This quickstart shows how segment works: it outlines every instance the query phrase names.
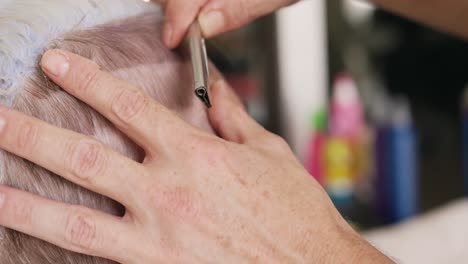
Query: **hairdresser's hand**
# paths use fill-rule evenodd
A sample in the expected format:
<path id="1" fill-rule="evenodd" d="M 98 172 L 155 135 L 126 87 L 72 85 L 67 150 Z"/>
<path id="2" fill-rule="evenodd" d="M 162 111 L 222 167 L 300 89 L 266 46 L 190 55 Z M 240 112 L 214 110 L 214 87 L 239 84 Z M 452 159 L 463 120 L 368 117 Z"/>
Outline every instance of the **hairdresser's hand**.
<path id="1" fill-rule="evenodd" d="M 235 29 L 239 28 L 259 17 L 267 14 L 287 5 L 297 2 L 298 0 L 155 0 L 165 5 L 166 20 L 164 30 L 164 39 L 166 44 L 171 48 L 176 47 L 182 40 L 189 26 L 197 17 L 201 25 L 203 32 L 206 37 L 210 37 Z"/>
<path id="2" fill-rule="evenodd" d="M 52 201 L 4 186 L 0 186 L 0 225 L 20 231 L 73 251 L 101 257 L 128 264 L 156 263 L 253 263 L 374 263 L 388 260 L 358 236 L 339 215 L 323 190 L 302 167 L 283 140 L 266 131 L 247 115 L 239 101 L 222 80 L 213 85 L 212 92 L 214 107 L 209 112 L 212 123 L 222 139 L 192 127 L 165 108 L 145 95 L 138 89 L 99 70 L 98 66 L 87 60 L 64 51 L 49 51 L 43 57 L 42 66 L 50 78 L 70 93 L 95 108 L 146 150 L 146 157 L 143 164 L 132 161 L 86 136 L 54 127 L 9 109 L 0 109 L 0 147 L 46 168 L 70 181 L 120 202 L 126 207 L 126 215 L 121 218 L 79 206 Z"/>

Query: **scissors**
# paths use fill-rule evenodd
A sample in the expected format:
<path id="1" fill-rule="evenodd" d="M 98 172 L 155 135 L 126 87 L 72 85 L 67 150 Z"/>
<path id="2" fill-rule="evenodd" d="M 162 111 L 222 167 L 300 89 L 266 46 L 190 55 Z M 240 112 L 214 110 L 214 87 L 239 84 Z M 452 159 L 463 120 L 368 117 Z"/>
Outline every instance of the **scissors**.
<path id="1" fill-rule="evenodd" d="M 208 82 L 209 82 L 208 60 L 207 56 L 205 40 L 202 35 L 201 29 L 199 24 L 196 20 L 190 27 L 186 37 L 189 50 L 193 73 L 193 84 L 195 95 L 205 104 L 207 108 L 211 108 L 212 106 L 209 96 Z"/>

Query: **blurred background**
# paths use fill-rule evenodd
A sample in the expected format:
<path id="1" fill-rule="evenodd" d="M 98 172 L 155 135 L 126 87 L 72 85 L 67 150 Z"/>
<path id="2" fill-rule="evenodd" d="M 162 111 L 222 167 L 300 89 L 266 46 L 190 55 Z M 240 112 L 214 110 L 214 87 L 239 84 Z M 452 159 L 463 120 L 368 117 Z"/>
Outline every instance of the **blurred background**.
<path id="1" fill-rule="evenodd" d="M 464 143 L 468 133 L 464 133 L 465 113 L 468 113 L 468 94 L 464 96 L 468 81 L 468 43 L 456 38 L 376 8 L 366 2 L 355 0 L 302 1 L 303 2 L 257 21 L 244 29 L 223 35 L 209 42 L 208 55 L 226 75 L 229 81 L 246 103 L 251 114 L 268 129 L 286 138 L 309 171 L 327 190 L 335 204 L 348 220 L 364 230 L 404 220 L 465 195 L 467 189 L 464 174 Z"/>

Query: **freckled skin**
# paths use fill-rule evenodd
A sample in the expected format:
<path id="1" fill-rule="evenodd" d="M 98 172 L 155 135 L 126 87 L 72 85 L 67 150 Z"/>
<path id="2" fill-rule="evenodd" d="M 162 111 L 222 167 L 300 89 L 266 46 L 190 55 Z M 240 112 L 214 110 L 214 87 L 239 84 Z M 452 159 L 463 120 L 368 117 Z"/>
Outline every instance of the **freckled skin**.
<path id="1" fill-rule="evenodd" d="M 248 118 L 238 99 L 222 88 L 224 83 L 212 83 L 214 108 L 208 111 L 211 123 L 221 139 L 202 134 L 202 130 L 214 132 L 207 122 L 197 130 L 182 123 L 176 117 L 153 102 L 151 111 L 147 111 L 141 97 L 122 96 L 116 101 L 118 106 L 110 113 L 107 100 L 96 96 L 87 97 L 79 93 L 97 91 L 110 87 L 116 92 L 131 86 L 105 75 L 106 85 L 92 73 L 100 74 L 97 65 L 75 59 L 71 69 L 74 75 L 51 79 L 99 111 L 124 132 L 134 139 L 147 148 L 143 166 L 149 171 L 140 178 L 134 175 L 131 182 L 138 182 L 133 191 L 139 193 L 124 193 L 129 181 L 112 190 L 103 190 L 115 195 L 116 200 L 129 203 L 126 214 L 122 219 L 104 216 L 95 212 L 89 215 L 92 219 L 77 217 L 69 230 L 69 240 L 63 238 L 64 224 L 59 221 L 53 225 L 30 227 L 45 222 L 31 220 L 46 216 L 50 219 L 63 219 L 68 205 L 53 203 L 4 187 L 0 188 L 7 196 L 0 215 L 0 224 L 23 231 L 81 253 L 106 257 L 125 264 L 144 263 L 207 263 L 221 260 L 226 263 L 391 263 L 391 261 L 367 243 L 346 224 L 317 183 L 308 175 L 283 141 L 267 132 Z M 297 1 L 291 0 L 193 0 L 160 0 L 166 7 L 166 24 L 163 36 L 169 46 L 175 47 L 181 40 L 189 24 L 199 15 L 199 21 L 206 36 L 211 36 L 244 25 L 257 17 Z M 441 1 L 374 0 L 381 6 L 462 36 L 468 37 L 466 23 L 466 1 Z M 35 146 L 35 131 L 26 129 L 18 129 L 24 133 L 2 138 L 0 142 L 6 149 L 26 158 L 35 159 L 40 166 L 39 154 L 53 160 L 52 152 L 60 153 L 60 148 L 26 150 Z M 78 160 L 79 168 L 94 167 L 92 153 Z M 216 23 L 206 23 L 206 14 L 213 11 L 221 12 L 224 16 Z M 97 177 L 107 177 L 107 183 L 111 183 L 118 171 L 93 174 Z M 193 111 L 179 111 L 178 116 L 188 122 Z M 19 203 L 11 203 L 12 197 L 29 199 Z M 203 113 L 195 117 L 203 119 L 207 114 L 199 108 L 194 113 Z M 41 211 L 46 204 L 55 209 L 47 212 Z M 94 223 L 99 234 L 108 234 L 102 237 L 94 236 Z M 89 179 L 80 173 L 72 181 L 78 178 Z M 59 139 L 70 135 L 62 131 Z M 19 120 L 25 116 L 12 114 Z M 65 177 L 63 170 L 55 173 Z M 165 126 L 155 125 L 155 119 Z M 77 240 L 79 247 L 72 247 Z M 130 166 L 128 160 L 122 166 Z M 191 102 L 181 101 L 185 106 Z M 223 26 L 214 30 L 213 26 Z M 69 164 L 60 160 L 59 164 Z"/>
<path id="2" fill-rule="evenodd" d="M 47 125 L 43 122 L 14 111 L 4 116 L 13 132 L 19 124 L 13 120 L 28 120 L 38 126 L 38 139 L 47 133 L 60 140 L 39 144 L 30 152 L 19 152 L 10 133 L 0 134 L 0 147 L 47 168 L 64 179 L 108 196 L 125 206 L 126 211 L 123 217 L 109 215 L 80 206 L 74 206 L 45 199 L 1 185 L 0 193 L 7 193 L 7 199 L 17 200 L 22 197 L 32 209 L 35 221 L 31 221 L 33 215 L 24 214 L 28 221 L 15 221 L 15 209 L 7 203 L 1 210 L 0 225 L 19 230 L 78 253 L 102 257 L 123 264 L 170 263 L 210 263 L 214 262 L 233 263 L 393 263 L 389 259 L 361 238 L 340 215 L 325 192 L 294 156 L 284 140 L 264 129 L 249 116 L 238 99 L 223 79 L 214 80 L 210 88 L 213 104 L 207 113 L 216 135 L 212 134 L 188 124 L 176 114 L 148 97 L 144 109 L 129 116 L 127 111 L 113 111 L 111 105 L 123 89 L 138 91 L 135 87 L 102 70 L 93 62 L 66 51 L 50 50 L 42 57 L 45 62 L 64 53 L 70 70 L 61 76 L 47 75 L 66 91 L 96 109 L 131 139 L 145 148 L 144 164 L 130 159 L 104 146 L 78 148 L 77 163 L 69 162 L 72 151 L 64 150 L 64 146 L 82 146 L 79 142 L 89 142 L 89 137 Z M 94 76 L 94 81 L 87 84 L 94 86 L 81 89 L 88 73 Z M 78 175 L 67 173 L 75 168 Z"/>

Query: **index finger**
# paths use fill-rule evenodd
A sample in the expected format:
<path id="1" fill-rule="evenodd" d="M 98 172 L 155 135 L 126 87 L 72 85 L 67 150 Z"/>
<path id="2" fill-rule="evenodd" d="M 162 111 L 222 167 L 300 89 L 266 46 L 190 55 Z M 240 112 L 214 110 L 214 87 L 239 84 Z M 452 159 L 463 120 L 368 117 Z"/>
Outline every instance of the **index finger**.
<path id="1" fill-rule="evenodd" d="M 49 77 L 66 91 L 88 104 L 107 118 L 139 145 L 148 152 L 153 152 L 164 142 L 173 140 L 178 143 L 194 130 L 172 112 L 146 95 L 139 89 L 123 81 L 100 69 L 98 65 L 89 60 L 69 52 L 61 50 L 49 50 L 44 55 L 41 62 L 41 66 Z"/>

